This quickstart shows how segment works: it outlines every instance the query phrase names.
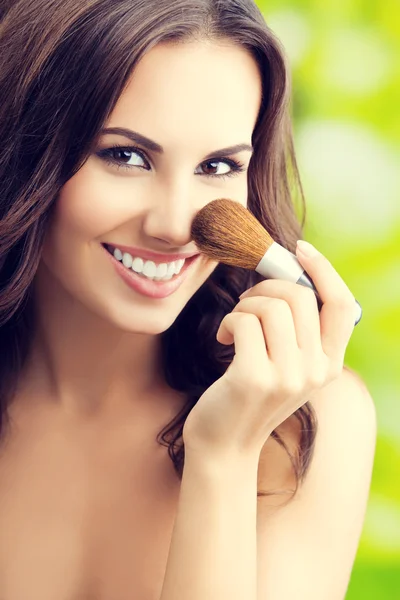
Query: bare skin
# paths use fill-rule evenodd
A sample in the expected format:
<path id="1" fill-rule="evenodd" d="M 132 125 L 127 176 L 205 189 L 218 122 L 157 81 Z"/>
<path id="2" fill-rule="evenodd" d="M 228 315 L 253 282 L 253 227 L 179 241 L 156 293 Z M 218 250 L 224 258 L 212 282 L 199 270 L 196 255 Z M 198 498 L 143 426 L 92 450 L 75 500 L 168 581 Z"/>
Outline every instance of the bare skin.
<path id="1" fill-rule="evenodd" d="M 153 413 L 151 421 L 127 419 L 124 424 L 110 418 L 108 423 L 94 423 L 48 410 L 26 411 L 18 415 L 15 409 L 11 413 L 15 419 L 0 460 L 0 494 L 2 499 L 0 514 L 0 564 L 1 598 L 15 600 L 26 598 L 71 600 L 77 597 L 103 599 L 140 597 L 157 600 L 160 593 L 179 493 L 180 483 L 165 449 L 154 440 L 164 424 L 173 416 L 171 409 L 161 418 L 160 411 Z M 174 405 L 176 399 L 164 397 Z"/>
<path id="2" fill-rule="evenodd" d="M 13 423 L 0 454 L 0 495 L 2 499 L 0 514 L 0 598 L 6 600 L 21 600 L 28 597 L 33 600 L 129 600 L 133 597 L 143 600 L 158 600 L 162 587 L 180 491 L 180 483 L 166 449 L 155 442 L 155 437 L 173 413 L 170 409 L 162 420 L 156 412 L 151 422 L 126 421 L 124 427 L 119 423 L 85 423 L 73 417 L 65 418 L 56 411 L 18 411 L 16 404 L 10 411 Z M 260 460 L 259 489 L 294 489 L 294 478 L 286 453 L 270 438 L 265 445 Z M 298 422 L 289 420 L 281 428 L 281 433 L 293 450 L 299 441 Z M 260 517 L 271 516 L 288 496 L 275 496 L 260 504 Z M 169 401 L 177 409 L 182 399 L 170 393 Z"/>
<path id="3" fill-rule="evenodd" d="M 177 414 L 185 398 L 170 390 L 163 379 L 160 358 L 160 334 L 172 325 L 179 313 L 217 266 L 205 256 L 178 290 L 167 298 L 155 301 L 128 288 L 114 270 L 100 242 L 129 245 L 168 254 L 196 250 L 190 237 L 190 225 L 197 210 L 217 197 L 228 197 L 246 204 L 249 150 L 226 156 L 242 163 L 245 171 L 223 178 L 232 168 L 219 158 L 207 172 L 205 156 L 218 149 L 250 141 L 261 99 L 261 84 L 256 64 L 245 51 L 228 43 L 194 43 L 178 47 L 158 46 L 142 59 L 106 126 L 131 128 L 165 147 L 163 156 L 143 149 L 148 164 L 135 152 L 119 162 L 132 165 L 129 171 L 110 166 L 93 153 L 77 174 L 64 185 L 45 242 L 35 284 L 38 330 L 10 412 L 12 425 L 0 448 L 0 600 L 159 600 L 180 486 L 166 448 L 156 443 L 156 435 Z M 100 139 L 98 149 L 110 148 L 114 142 L 131 147 L 132 141 L 109 133 Z"/>

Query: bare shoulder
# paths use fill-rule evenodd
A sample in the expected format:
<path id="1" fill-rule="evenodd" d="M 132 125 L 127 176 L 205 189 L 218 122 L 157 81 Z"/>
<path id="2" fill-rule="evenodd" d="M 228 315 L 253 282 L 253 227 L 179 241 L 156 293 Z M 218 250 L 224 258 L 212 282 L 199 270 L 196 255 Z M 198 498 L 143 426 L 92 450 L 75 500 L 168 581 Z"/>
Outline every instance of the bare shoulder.
<path id="1" fill-rule="evenodd" d="M 294 598 L 312 600 L 344 598 L 349 581 L 363 527 L 368 501 L 374 461 L 377 427 L 375 406 L 367 387 L 359 375 L 350 369 L 344 368 L 341 376 L 314 394 L 310 401 L 316 413 L 318 426 L 313 455 L 305 479 L 300 483 L 296 495 L 259 497 L 257 504 L 257 568 L 259 597 L 283 600 Z M 259 470 L 258 487 L 264 491 L 295 488 L 293 469 L 284 451 L 275 441 L 270 439 L 263 449 Z M 300 437 L 299 426 L 293 416 L 279 429 L 292 453 Z"/>
<path id="2" fill-rule="evenodd" d="M 323 467 L 324 461 L 327 469 L 329 462 L 329 453 L 348 452 L 359 452 L 360 436 L 366 438 L 365 443 L 374 454 L 377 428 L 377 419 L 375 405 L 367 387 L 361 376 L 351 368 L 345 366 L 340 377 L 315 393 L 309 401 L 316 414 L 317 424 L 317 435 L 313 458 Z M 258 478 L 258 489 L 264 491 L 281 491 L 281 495 L 268 497 L 268 506 L 279 506 L 288 500 L 295 488 L 296 481 L 292 465 L 286 450 L 274 438 L 269 438 L 264 446 L 260 455 Z M 301 422 L 293 415 L 277 428 L 277 432 L 283 440 L 292 456 L 298 452 L 301 436 Z"/>
<path id="3" fill-rule="evenodd" d="M 343 429 L 354 427 L 354 442 L 357 443 L 357 432 L 360 426 L 370 425 L 369 431 L 376 433 L 377 418 L 375 404 L 367 386 L 360 375 L 354 370 L 344 365 L 341 376 L 314 394 L 310 402 L 314 409 L 321 427 L 332 429 L 341 423 Z M 338 434 L 337 429 L 334 433 Z"/>

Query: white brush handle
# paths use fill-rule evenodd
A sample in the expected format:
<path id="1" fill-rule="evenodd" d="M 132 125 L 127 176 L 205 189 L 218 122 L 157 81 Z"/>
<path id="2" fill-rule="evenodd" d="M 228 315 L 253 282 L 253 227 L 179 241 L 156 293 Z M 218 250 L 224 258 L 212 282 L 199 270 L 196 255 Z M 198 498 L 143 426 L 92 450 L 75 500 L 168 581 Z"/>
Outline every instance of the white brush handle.
<path id="1" fill-rule="evenodd" d="M 267 278 L 283 279 L 289 281 L 308 287 L 313 290 L 316 296 L 319 310 L 322 308 L 322 302 L 317 290 L 311 279 L 304 270 L 302 266 L 295 255 L 282 246 L 278 242 L 273 242 L 260 261 L 255 269 L 258 273 Z M 362 308 L 356 299 L 357 309 L 357 317 L 355 323 L 356 326 L 362 317 Z"/>

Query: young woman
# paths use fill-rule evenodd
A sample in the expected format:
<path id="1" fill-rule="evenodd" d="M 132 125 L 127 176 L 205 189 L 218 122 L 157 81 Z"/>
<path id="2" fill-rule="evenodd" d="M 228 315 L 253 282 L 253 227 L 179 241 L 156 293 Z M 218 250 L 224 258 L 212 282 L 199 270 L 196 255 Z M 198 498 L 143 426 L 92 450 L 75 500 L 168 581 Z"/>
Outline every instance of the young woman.
<path id="1" fill-rule="evenodd" d="M 1 4 L 0 53 L 0 186 L 0 387 L 1 409 L 0 482 L 0 596 L 1 600 L 338 600 L 344 598 L 363 525 L 373 462 L 376 428 L 374 404 L 361 378 L 343 366 L 345 350 L 354 328 L 354 295 L 322 253 L 300 254 L 295 243 L 303 235 L 292 198 L 299 185 L 288 116 L 289 80 L 281 48 L 252 0 L 19 0 Z M 218 197 L 227 197 L 247 205 L 278 242 L 296 254 L 316 285 L 324 304 L 319 314 L 314 293 L 301 286 L 218 264 L 199 252 L 189 234 L 196 211 Z"/>

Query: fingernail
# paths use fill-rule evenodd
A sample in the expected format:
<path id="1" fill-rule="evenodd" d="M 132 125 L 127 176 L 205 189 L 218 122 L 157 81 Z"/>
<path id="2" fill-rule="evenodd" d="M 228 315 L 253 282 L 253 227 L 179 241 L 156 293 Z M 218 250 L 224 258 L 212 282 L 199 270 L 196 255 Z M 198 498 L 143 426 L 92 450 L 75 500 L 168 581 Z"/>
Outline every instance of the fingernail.
<path id="1" fill-rule="evenodd" d="M 308 242 L 304 240 L 298 240 L 297 243 L 297 247 L 301 254 L 302 254 L 307 257 L 312 257 L 317 256 L 319 252 L 318 251 L 313 245 Z"/>

